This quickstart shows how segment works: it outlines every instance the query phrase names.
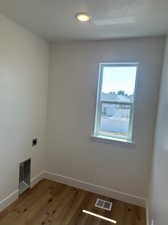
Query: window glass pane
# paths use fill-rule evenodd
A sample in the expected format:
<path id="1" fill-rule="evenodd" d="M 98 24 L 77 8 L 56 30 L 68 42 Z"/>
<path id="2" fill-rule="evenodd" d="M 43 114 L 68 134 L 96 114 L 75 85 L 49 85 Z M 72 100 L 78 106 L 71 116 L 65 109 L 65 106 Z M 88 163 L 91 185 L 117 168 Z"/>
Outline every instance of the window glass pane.
<path id="1" fill-rule="evenodd" d="M 137 67 L 135 66 L 103 66 L 102 75 L 101 97 L 101 100 L 107 101 L 126 102 L 133 102 L 134 98 L 135 81 L 136 77 L 136 73 Z"/>
<path id="2" fill-rule="evenodd" d="M 100 131 L 106 132 L 110 132 L 111 134 L 111 135 L 127 137 L 129 133 L 129 127 L 130 119 L 131 107 L 132 107 L 129 103 L 128 105 L 122 104 L 114 104 L 102 103 L 101 112 L 100 127 Z"/>
<path id="3" fill-rule="evenodd" d="M 99 90 L 96 119 L 95 130 L 95 136 L 104 136 L 121 139 L 125 139 L 131 141 L 132 137 L 133 115 L 134 110 L 133 109 L 134 105 L 135 85 L 137 69 L 137 64 L 126 64 L 101 64 Z"/>

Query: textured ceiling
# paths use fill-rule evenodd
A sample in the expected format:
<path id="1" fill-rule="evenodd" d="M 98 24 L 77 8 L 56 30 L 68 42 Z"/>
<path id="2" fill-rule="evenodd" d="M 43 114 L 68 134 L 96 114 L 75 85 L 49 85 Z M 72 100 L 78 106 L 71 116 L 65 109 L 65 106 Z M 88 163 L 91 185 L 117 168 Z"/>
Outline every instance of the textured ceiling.
<path id="1" fill-rule="evenodd" d="M 165 34 L 168 30 L 168 0 L 0 0 L 0 11 L 5 15 L 14 20 L 18 23 L 23 25 L 27 28 L 49 40 L 82 40 L 105 39 L 125 37 L 147 36 Z M 74 15 L 80 11 L 86 11 L 93 17 L 91 22 L 86 24 L 81 24 L 75 20 Z"/>

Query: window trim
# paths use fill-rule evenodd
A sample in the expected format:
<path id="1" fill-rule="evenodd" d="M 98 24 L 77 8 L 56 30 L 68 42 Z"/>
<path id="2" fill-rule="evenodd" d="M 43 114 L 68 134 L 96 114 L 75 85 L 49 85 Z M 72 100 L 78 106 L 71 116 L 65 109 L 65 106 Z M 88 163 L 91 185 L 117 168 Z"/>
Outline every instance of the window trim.
<path id="1" fill-rule="evenodd" d="M 136 100 L 137 88 L 137 80 L 139 67 L 139 63 L 137 62 L 121 62 L 113 63 L 109 62 L 107 63 L 99 63 L 98 70 L 99 68 L 98 79 L 97 92 L 96 103 L 96 107 L 94 124 L 94 128 L 92 137 L 97 138 L 95 139 L 99 138 L 102 140 L 106 140 L 110 141 L 110 140 L 119 142 L 130 143 L 135 143 L 134 129 L 135 109 Z M 101 90 L 103 75 L 103 71 L 104 67 L 109 67 L 107 66 L 112 67 L 110 66 L 117 67 L 136 66 L 137 69 L 136 72 L 134 98 L 134 99 L 133 103 L 129 103 L 123 102 L 124 104 L 128 104 L 132 105 L 131 110 L 129 123 L 129 131 L 128 136 L 124 138 L 123 136 L 113 135 L 107 135 L 111 133 L 109 132 L 101 132 L 100 134 L 100 129 L 101 111 L 101 107 L 102 101 L 100 100 L 101 94 Z M 119 102 L 114 102 L 112 100 L 111 103 L 118 104 L 123 104 Z M 106 101 L 109 103 L 110 101 Z"/>

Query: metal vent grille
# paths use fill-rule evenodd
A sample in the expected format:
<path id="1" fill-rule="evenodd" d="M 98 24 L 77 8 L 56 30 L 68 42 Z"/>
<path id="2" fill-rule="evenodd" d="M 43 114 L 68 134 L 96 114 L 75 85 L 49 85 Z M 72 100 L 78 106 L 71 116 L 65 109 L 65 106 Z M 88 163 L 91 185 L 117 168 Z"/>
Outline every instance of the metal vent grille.
<path id="1" fill-rule="evenodd" d="M 111 211 L 112 207 L 112 202 L 103 200 L 101 199 L 97 199 L 95 205 L 95 207 L 103 209 L 110 211 Z"/>

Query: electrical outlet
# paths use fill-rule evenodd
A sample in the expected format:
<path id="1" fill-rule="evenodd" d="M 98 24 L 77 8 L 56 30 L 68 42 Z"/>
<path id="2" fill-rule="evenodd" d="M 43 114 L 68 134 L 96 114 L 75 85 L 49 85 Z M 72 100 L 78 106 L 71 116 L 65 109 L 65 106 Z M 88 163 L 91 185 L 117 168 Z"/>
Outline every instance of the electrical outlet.
<path id="1" fill-rule="evenodd" d="M 34 138 L 32 141 L 32 145 L 33 147 L 37 145 L 37 138 Z"/>

